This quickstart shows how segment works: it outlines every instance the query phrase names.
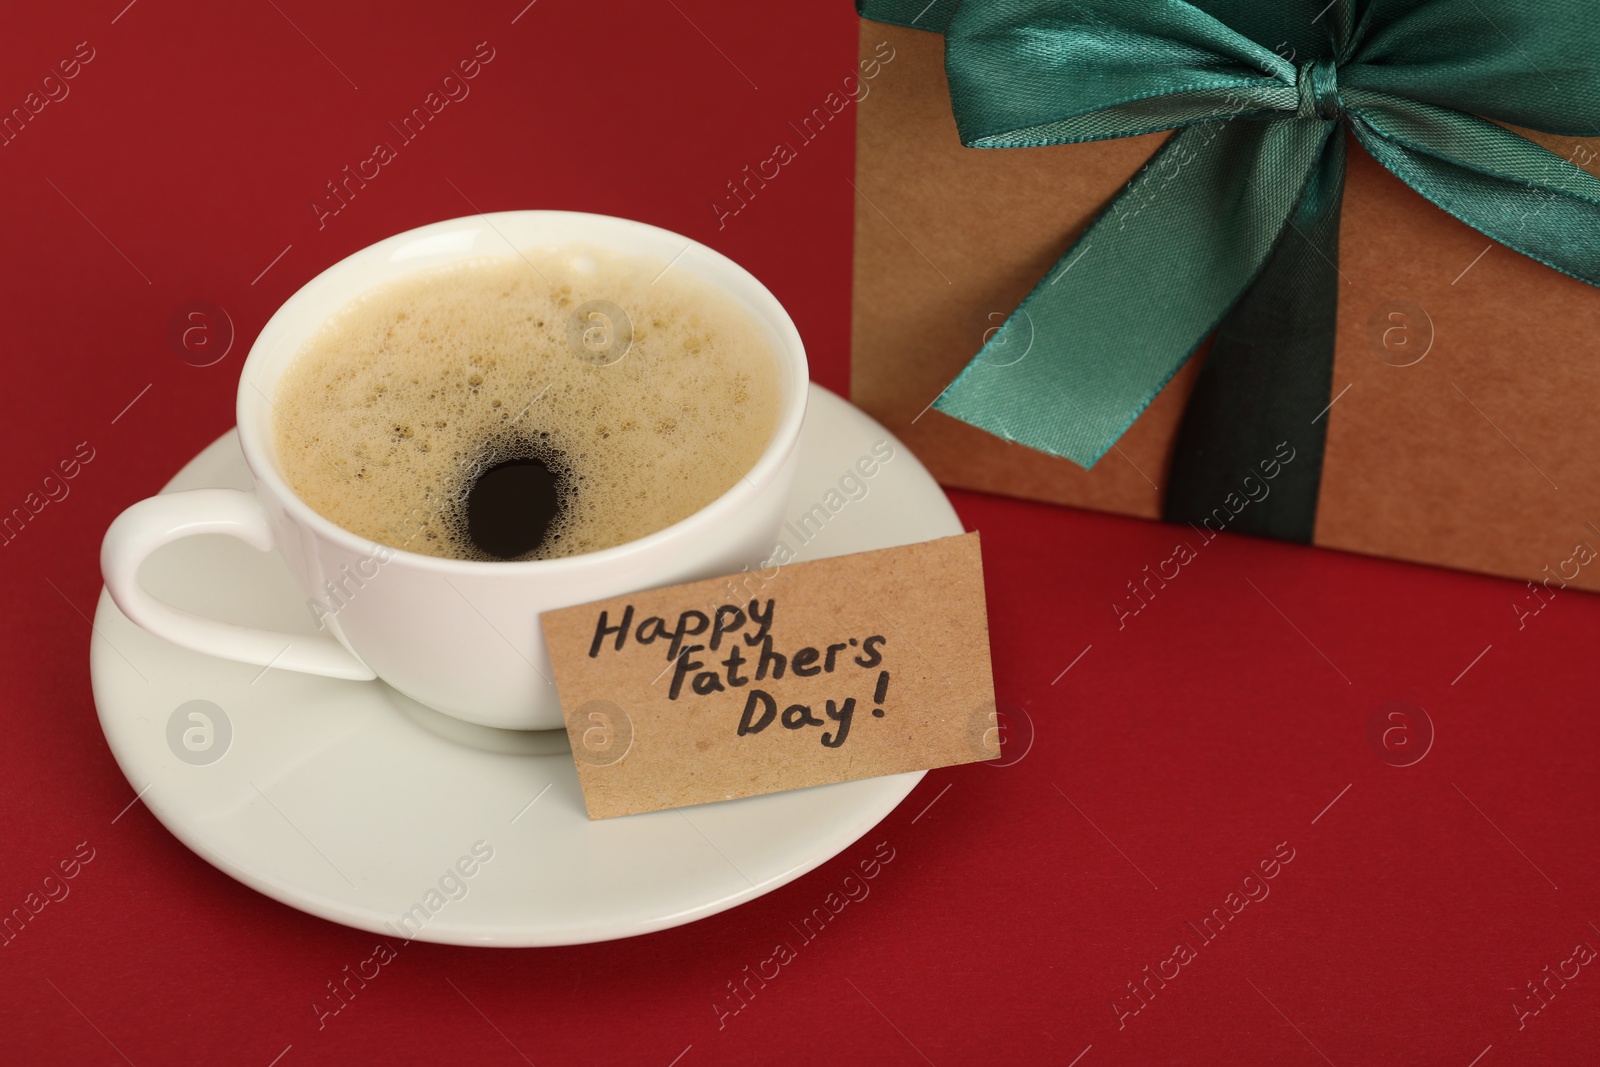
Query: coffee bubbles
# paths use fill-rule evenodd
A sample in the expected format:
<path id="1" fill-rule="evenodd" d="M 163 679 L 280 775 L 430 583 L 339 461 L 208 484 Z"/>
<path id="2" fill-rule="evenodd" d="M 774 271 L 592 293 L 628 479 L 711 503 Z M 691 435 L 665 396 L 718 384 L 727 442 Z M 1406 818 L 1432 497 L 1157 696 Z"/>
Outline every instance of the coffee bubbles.
<path id="1" fill-rule="evenodd" d="M 369 292 L 332 317 L 299 353 L 275 389 L 274 439 L 279 466 L 296 494 L 323 516 L 367 540 L 427 555 L 476 560 L 559 558 L 622 544 L 673 524 L 717 499 L 754 466 L 775 431 L 780 402 L 778 358 L 759 323 L 730 297 L 682 269 L 663 272 L 664 262 L 572 248 L 526 252 L 517 258 L 473 261 L 414 275 Z"/>

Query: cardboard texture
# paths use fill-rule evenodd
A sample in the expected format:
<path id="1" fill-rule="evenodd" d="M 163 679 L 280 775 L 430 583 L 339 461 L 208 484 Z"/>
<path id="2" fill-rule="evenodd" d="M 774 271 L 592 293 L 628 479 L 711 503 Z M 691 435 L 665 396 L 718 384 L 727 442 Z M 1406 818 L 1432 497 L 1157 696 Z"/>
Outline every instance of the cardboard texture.
<path id="1" fill-rule="evenodd" d="M 995 758 L 1000 755 L 978 534 L 784 566 L 771 577 L 760 571 L 666 588 L 546 613 L 541 618 L 588 814 L 595 819 Z"/>
<path id="2" fill-rule="evenodd" d="M 1584 566 L 1600 544 L 1596 460 L 1600 455 L 1600 292 L 1498 244 L 1426 202 L 1352 143 L 1342 215 L 1338 334 L 1326 453 L 1314 542 L 1342 549 L 1600 591 L 1600 566 Z M 887 40 L 896 57 L 859 105 L 851 398 L 901 437 L 944 484 L 1158 519 L 1172 440 L 1205 351 L 1188 363 L 1092 471 L 977 430 L 927 407 L 1167 135 L 1158 134 L 1086 144 L 998 150 L 967 149 L 958 140 L 943 69 L 943 37 L 937 34 L 862 21 L 862 56 Z M 1562 138 L 1518 131 L 1600 175 L 1600 139 Z"/>

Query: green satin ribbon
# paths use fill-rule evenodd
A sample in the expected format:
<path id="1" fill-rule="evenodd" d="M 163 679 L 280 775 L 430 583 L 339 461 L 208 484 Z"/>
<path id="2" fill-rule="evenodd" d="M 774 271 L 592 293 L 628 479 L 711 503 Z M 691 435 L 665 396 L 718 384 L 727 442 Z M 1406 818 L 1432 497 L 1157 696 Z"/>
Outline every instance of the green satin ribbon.
<path id="1" fill-rule="evenodd" d="M 1338 236 L 1347 129 L 1375 159 L 1432 203 L 1502 244 L 1590 284 L 1600 285 L 1600 179 L 1490 120 L 1558 134 L 1600 136 L 1600 12 L 1581 0 L 992 0 L 861 0 L 864 17 L 944 33 L 952 105 L 963 144 L 984 149 L 1071 143 L 1177 130 L 1069 249 L 935 403 L 939 410 L 992 433 L 1088 467 L 1101 458 L 1208 336 L 1217 335 L 1176 439 L 1166 517 L 1200 521 L 1286 440 L 1296 452 L 1271 496 L 1228 527 L 1306 542 L 1314 522 L 1331 375 L 1338 288 Z"/>

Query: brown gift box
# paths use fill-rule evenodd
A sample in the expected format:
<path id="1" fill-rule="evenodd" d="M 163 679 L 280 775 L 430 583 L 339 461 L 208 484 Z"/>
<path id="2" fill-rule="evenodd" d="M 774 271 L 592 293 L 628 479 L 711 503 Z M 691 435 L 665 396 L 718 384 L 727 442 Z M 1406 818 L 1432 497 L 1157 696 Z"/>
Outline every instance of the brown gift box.
<path id="1" fill-rule="evenodd" d="M 1342 216 L 1337 343 L 1314 544 L 1600 591 L 1600 567 L 1582 567 L 1600 544 L 1595 468 L 1600 446 L 1600 291 L 1494 242 L 1427 202 L 1352 143 Z M 928 407 L 1165 137 L 1165 133 L 1092 143 L 1017 149 L 969 149 L 960 145 L 946 84 L 942 35 L 863 20 L 861 57 L 893 55 L 858 106 L 851 398 L 902 438 L 943 484 L 1158 519 L 1173 437 L 1205 351 L 1187 364 L 1092 471 L 992 435 Z M 1600 141 L 1518 131 L 1600 176 Z"/>

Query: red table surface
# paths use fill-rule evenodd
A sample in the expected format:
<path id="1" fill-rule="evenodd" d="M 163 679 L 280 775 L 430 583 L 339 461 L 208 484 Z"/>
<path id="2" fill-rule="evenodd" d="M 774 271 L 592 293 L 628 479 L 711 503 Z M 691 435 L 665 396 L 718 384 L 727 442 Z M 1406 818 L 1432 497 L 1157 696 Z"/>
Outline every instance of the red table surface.
<path id="1" fill-rule="evenodd" d="M 321 269 L 385 235 L 476 210 L 557 207 L 630 216 L 679 231 L 729 254 L 765 281 L 795 317 L 822 385 L 847 391 L 854 111 L 846 108 L 735 216 L 712 206 L 854 70 L 857 20 L 847 3 L 737 5 L 716 0 L 344 5 L 103 0 L 93 4 L 12 6 L 0 21 L 0 107 L 9 113 L 74 53 L 92 56 L 2 148 L 4 369 L 0 509 L 18 505 L 83 441 L 94 460 L 3 550 L 3 912 L 22 905 L 63 858 L 93 849 L 69 889 L 0 949 L 0 1059 L 7 1063 L 679 1063 L 1332 1063 L 1478 1064 L 1595 1062 L 1600 1026 L 1600 967 L 1579 964 L 1600 931 L 1594 660 L 1600 599 L 1568 591 L 1518 626 L 1523 584 L 1223 534 L 1120 630 L 1110 605 L 1184 534 L 1169 526 L 963 492 L 951 494 L 967 528 L 982 530 L 996 688 L 1012 725 L 1006 765 L 935 770 L 883 824 L 830 863 L 757 901 L 692 925 L 619 942 L 548 950 L 482 950 L 414 944 L 319 1029 L 325 984 L 372 953 L 375 937 L 303 914 L 250 891 L 191 854 L 136 803 L 106 746 L 91 701 L 87 654 L 104 528 L 230 426 L 236 374 L 250 342 L 275 307 Z M 484 41 L 494 56 L 448 107 L 333 216 L 309 206 Z M 194 299 L 226 308 L 237 335 L 228 357 L 202 369 L 178 359 L 166 336 L 176 309 Z M 1394 767 L 1368 733 L 1372 718 L 1392 699 L 1425 708 L 1435 739 L 1420 763 Z M 795 927 L 880 845 L 895 857 L 813 941 Z M 740 1001 L 729 994 L 783 942 L 795 957 Z M 1209 941 L 1193 928 L 1234 895 L 1239 914 Z M 1411 711 L 1413 753 L 1428 728 Z M 1264 859 L 1275 878 L 1245 881 Z"/>

